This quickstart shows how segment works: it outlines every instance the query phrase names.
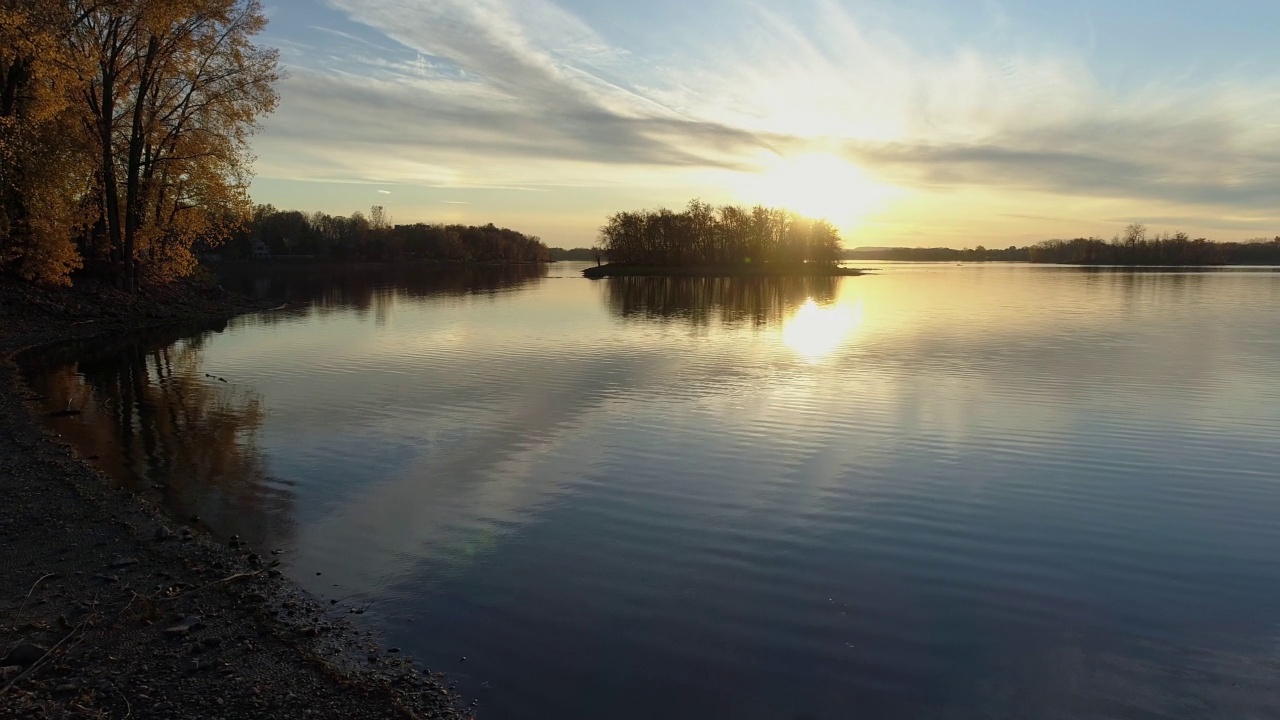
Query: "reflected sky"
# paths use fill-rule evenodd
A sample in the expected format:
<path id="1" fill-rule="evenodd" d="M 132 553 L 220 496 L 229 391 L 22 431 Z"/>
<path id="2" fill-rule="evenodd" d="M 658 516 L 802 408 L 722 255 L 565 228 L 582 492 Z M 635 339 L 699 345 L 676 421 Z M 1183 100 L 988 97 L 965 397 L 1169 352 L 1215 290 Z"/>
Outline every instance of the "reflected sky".
<path id="1" fill-rule="evenodd" d="M 580 264 L 560 264 L 534 274 L 365 276 L 325 282 L 257 278 L 260 292 L 289 295 L 293 308 L 239 319 L 187 341 L 156 337 L 139 346 L 70 347 L 50 356 L 32 382 L 93 392 L 50 391 L 51 403 L 100 403 L 101 411 L 49 421 L 76 443 L 75 425 L 109 440 L 120 428 L 110 392 L 144 376 L 176 392 L 148 394 L 157 411 L 215 392 L 218 409 L 256 402 L 261 421 L 235 445 L 259 459 L 242 486 L 288 488 L 288 503 L 249 502 L 252 493 L 225 493 L 242 526 L 290 528 L 261 538 L 282 544 L 292 576 L 321 596 L 376 600 L 364 619 L 481 698 L 481 717 L 849 717 L 1132 717 L 1177 715 L 1190 701 L 1208 717 L 1262 717 L 1280 703 L 1264 669 L 1275 640 L 1272 598 L 1280 591 L 1280 488 L 1280 334 L 1271 320 L 1280 289 L 1276 273 L 1087 273 L 1068 268 L 886 264 L 864 277 L 794 280 L 580 279 Z M 137 348 L 185 357 L 181 382 L 139 373 Z M 151 461 L 143 471 L 163 474 L 174 465 Z"/>

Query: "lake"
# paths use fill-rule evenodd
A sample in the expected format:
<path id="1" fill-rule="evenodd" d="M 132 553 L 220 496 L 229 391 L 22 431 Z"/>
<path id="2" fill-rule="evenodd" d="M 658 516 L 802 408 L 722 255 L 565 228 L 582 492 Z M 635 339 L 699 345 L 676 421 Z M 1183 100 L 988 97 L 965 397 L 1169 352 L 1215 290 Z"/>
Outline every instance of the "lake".
<path id="1" fill-rule="evenodd" d="M 1280 274 L 1272 271 L 1153 272 L 1016 265 L 867 264 L 875 274 L 851 278 L 582 280 L 578 263 L 538 267 L 397 270 L 290 268 L 227 276 L 227 286 L 293 303 L 280 311 L 53 348 L 29 359 L 29 380 L 51 409 L 82 408 L 83 415 L 47 421 L 119 482 L 260 550 L 280 549 L 286 573 L 321 598 L 368 610 L 357 618 L 479 700 L 480 719 L 1160 718 L 1280 717 Z"/>

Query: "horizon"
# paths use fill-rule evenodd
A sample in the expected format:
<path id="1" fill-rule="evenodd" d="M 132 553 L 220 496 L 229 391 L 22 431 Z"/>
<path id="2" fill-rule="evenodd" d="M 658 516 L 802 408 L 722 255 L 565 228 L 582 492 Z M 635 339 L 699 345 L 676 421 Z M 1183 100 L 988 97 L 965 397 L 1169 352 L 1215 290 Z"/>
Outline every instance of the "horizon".
<path id="1" fill-rule="evenodd" d="M 1272 199 L 1280 194 L 1280 128 L 1268 120 L 1280 107 L 1280 84 L 1269 71 L 1280 55 L 1265 34 L 1280 18 L 1280 7 L 1251 4 L 1228 7 L 1201 2 L 1135 3 L 1120 9 L 1096 0 L 1065 8 L 1043 8 L 1029 1 L 925 2 L 907 10 L 885 1 L 817 0 L 774 7 L 738 0 L 649 4 L 492 0 L 267 0 L 265 43 L 281 49 L 280 106 L 255 139 L 254 202 L 341 215 L 381 204 L 396 223 L 449 222 L 504 225 L 543 238 L 551 247 L 589 246 L 611 212 L 682 205 L 695 196 L 712 203 L 766 204 L 833 220 L 846 247 L 1021 246 L 1051 237 L 1112 236 L 1131 223 L 1225 241 L 1274 236 L 1280 224 Z"/>

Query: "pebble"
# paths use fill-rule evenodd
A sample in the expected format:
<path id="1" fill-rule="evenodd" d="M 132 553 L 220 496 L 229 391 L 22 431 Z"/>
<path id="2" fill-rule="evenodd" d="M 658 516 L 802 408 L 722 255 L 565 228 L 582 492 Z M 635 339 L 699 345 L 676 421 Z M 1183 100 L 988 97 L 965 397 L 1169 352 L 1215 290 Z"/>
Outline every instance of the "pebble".
<path id="1" fill-rule="evenodd" d="M 183 620 L 176 624 L 163 630 L 164 634 L 171 637 L 185 635 L 191 630 L 200 627 L 200 620 L 198 616 L 186 616 Z"/>

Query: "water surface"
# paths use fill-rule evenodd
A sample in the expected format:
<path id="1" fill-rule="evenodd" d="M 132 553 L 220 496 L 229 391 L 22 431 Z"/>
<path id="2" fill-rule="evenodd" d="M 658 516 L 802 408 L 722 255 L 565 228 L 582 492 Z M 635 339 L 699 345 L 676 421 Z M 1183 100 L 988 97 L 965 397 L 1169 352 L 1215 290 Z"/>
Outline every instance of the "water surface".
<path id="1" fill-rule="evenodd" d="M 1277 717 L 1280 707 L 1280 274 L 1269 272 L 1135 272 L 1001 265 L 891 265 L 872 276 L 786 280 L 580 279 L 574 263 L 541 268 L 321 272 L 308 268 L 228 278 L 229 285 L 294 302 L 282 312 L 58 348 L 39 357 L 31 380 L 53 409 L 83 408 L 83 415 L 49 421 L 119 480 L 258 548 L 282 549 L 290 575 L 320 596 L 371 607 L 362 617 L 480 702 L 480 718 L 1159 718 Z"/>

